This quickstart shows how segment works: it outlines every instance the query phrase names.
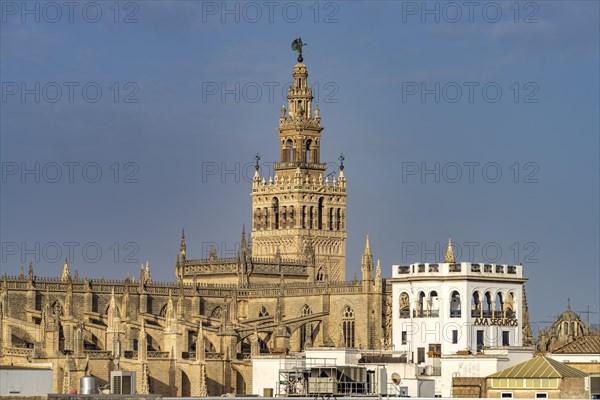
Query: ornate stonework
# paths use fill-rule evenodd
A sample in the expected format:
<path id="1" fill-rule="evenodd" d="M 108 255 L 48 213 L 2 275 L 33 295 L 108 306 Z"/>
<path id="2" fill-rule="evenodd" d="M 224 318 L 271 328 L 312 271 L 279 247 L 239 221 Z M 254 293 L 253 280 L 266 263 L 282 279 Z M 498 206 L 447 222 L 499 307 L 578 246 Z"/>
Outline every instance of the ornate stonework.
<path id="1" fill-rule="evenodd" d="M 368 240 L 362 260 L 362 281 L 345 281 L 346 257 L 346 181 L 342 166 L 337 176 L 322 176 L 327 166 L 320 162 L 321 124 L 318 107 L 313 110 L 311 90 L 306 81 L 308 75 L 305 64 L 299 63 L 293 69 L 294 83 L 288 92 L 288 110 L 283 109 L 279 123 L 281 158 L 275 169 L 276 177 L 261 177 L 258 167 L 252 185 L 252 229 L 250 242 L 243 230 L 238 256 L 221 260 L 212 250 L 208 259 L 190 259 L 183 232 L 175 266 L 175 280 L 171 282 L 153 282 L 149 262 L 141 266 L 139 279 L 110 280 L 73 276 L 67 261 L 57 277 L 37 277 L 30 263 L 28 275 L 4 276 L 0 293 L 0 363 L 54 362 L 54 392 L 59 393 L 78 386 L 79 378 L 87 373 L 96 377 L 97 387 L 107 383 L 112 369 L 136 371 L 138 393 L 156 393 L 168 396 L 202 396 L 229 393 L 251 393 L 252 357 L 262 353 L 277 353 L 299 351 L 308 346 L 327 346 L 378 349 L 391 347 L 391 287 L 383 281 L 379 264 L 373 278 L 373 258 Z"/>

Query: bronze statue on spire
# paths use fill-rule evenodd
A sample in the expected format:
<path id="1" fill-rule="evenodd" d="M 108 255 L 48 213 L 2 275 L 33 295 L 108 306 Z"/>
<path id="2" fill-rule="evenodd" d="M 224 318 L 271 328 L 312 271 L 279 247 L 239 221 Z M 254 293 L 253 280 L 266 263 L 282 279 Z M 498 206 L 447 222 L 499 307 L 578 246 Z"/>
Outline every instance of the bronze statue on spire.
<path id="1" fill-rule="evenodd" d="M 298 37 L 293 41 L 291 46 L 293 51 L 298 52 L 298 62 L 301 63 L 303 62 L 302 51 L 302 47 L 307 44 L 302 42 L 301 38 L 299 37 Z"/>

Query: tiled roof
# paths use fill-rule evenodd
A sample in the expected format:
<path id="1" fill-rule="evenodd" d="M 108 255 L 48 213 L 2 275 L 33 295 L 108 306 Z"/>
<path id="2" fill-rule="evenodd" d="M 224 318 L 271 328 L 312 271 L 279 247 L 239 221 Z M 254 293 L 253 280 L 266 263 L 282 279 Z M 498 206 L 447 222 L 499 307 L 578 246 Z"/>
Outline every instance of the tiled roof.
<path id="1" fill-rule="evenodd" d="M 600 354 L 600 335 L 592 335 L 580 337 L 573 341 L 559 348 L 552 353 L 554 354 Z"/>
<path id="2" fill-rule="evenodd" d="M 540 356 L 532 359 L 488 376 L 488 378 L 552 378 L 575 377 L 585 377 L 587 374 L 579 370 L 566 365 L 561 362 L 542 356 Z"/>

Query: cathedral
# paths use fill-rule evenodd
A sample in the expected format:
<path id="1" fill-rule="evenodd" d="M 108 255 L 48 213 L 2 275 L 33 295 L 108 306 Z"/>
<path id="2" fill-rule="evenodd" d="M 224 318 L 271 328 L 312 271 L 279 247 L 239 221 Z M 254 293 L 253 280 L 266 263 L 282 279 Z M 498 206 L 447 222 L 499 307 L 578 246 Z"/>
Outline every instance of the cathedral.
<path id="1" fill-rule="evenodd" d="M 33 264 L 16 276 L 3 276 L 0 295 L 0 361 L 1 365 L 53 363 L 53 393 L 66 393 L 78 387 L 80 376 L 94 376 L 99 387 L 108 383 L 111 371 L 134 371 L 138 393 L 153 393 L 168 396 L 197 396 L 252 393 L 252 357 L 263 354 L 286 354 L 313 347 L 373 349 L 391 348 L 391 285 L 383 280 L 379 263 L 375 264 L 367 236 L 361 263 L 362 278 L 346 281 L 346 179 L 342 162 L 338 176 L 323 176 L 327 165 L 320 160 L 323 129 L 318 106 L 314 106 L 312 91 L 308 83 L 308 71 L 301 55 L 292 71 L 293 82 L 288 91 L 288 106 L 281 109 L 278 126 L 280 155 L 273 177 L 262 176 L 258 158 L 251 189 L 252 224 L 249 236 L 242 229 L 240 250 L 235 258 L 219 258 L 213 250 L 207 259 L 190 258 L 183 233 L 175 266 L 175 280 L 171 282 L 153 282 L 149 263 L 142 267 L 139 278 L 127 276 L 122 281 L 73 275 L 66 259 L 60 277 L 37 277 Z"/>

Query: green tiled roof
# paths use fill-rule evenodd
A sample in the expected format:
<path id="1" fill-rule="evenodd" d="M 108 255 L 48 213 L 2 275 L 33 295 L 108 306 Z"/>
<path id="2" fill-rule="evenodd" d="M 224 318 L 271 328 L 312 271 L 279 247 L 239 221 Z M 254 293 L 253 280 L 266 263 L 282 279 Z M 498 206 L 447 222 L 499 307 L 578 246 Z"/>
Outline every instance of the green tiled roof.
<path id="1" fill-rule="evenodd" d="M 589 335 L 587 336 L 583 336 L 559 348 L 552 353 L 554 354 L 600 354 L 600 336 L 596 335 L 593 336 Z"/>
<path id="2" fill-rule="evenodd" d="M 585 377 L 587 374 L 579 370 L 566 365 L 561 362 L 542 356 L 540 356 L 532 359 L 488 376 L 488 378 L 552 378 L 575 377 Z"/>

